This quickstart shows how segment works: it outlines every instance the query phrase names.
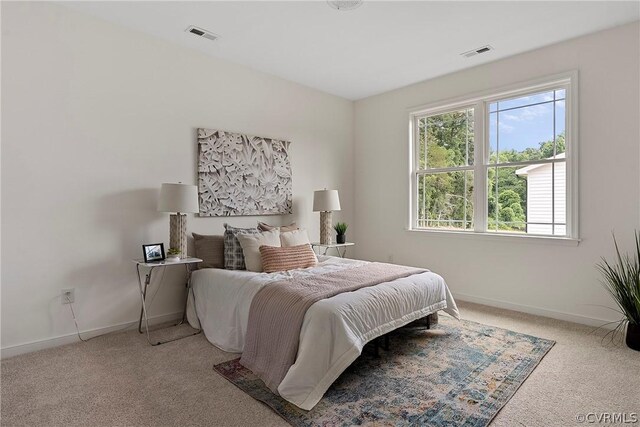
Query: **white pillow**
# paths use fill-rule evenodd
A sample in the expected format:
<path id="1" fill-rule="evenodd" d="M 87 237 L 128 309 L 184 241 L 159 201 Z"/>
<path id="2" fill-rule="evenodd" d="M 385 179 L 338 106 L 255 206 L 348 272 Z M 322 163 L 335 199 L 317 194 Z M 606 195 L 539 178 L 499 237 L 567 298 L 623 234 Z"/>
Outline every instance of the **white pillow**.
<path id="1" fill-rule="evenodd" d="M 282 247 L 288 247 L 297 246 L 305 244 L 311 244 L 306 229 L 299 229 L 295 230 L 286 232 L 281 232 L 280 237 L 280 242 Z"/>
<path id="2" fill-rule="evenodd" d="M 280 231 L 277 229 L 254 234 L 238 234 L 237 237 L 244 253 L 246 269 L 250 271 L 259 272 L 263 271 L 261 256 L 259 249 L 261 245 L 280 247 Z"/>

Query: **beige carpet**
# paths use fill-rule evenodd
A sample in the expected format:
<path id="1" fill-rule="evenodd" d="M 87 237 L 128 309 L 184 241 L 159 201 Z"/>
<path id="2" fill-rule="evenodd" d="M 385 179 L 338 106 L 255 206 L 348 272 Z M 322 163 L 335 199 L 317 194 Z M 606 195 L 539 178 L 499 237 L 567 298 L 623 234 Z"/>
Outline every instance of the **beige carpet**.
<path id="1" fill-rule="evenodd" d="M 1 423 L 5 426 L 113 426 L 117 425 L 142 426 L 190 425 L 215 426 L 267 426 L 287 424 L 269 409 L 245 394 L 213 371 L 213 365 L 238 356 L 219 350 L 208 343 L 202 334 L 156 347 L 149 346 L 143 336 L 132 331 L 95 338 L 87 343 L 79 343 L 3 360 L 1 367 Z M 520 389 L 494 420 L 492 426 L 564 426 L 577 425 L 575 415 L 593 412 L 640 412 L 640 353 L 601 340 L 602 333 L 592 333 L 594 328 L 472 304 L 460 303 L 461 315 L 466 319 L 555 340 L 556 344 Z"/>

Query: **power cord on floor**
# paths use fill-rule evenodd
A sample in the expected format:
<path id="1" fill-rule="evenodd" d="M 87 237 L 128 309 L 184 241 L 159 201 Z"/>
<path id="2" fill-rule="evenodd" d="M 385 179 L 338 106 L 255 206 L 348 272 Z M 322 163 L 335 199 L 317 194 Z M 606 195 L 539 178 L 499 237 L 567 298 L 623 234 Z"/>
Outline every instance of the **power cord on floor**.
<path id="1" fill-rule="evenodd" d="M 93 339 L 106 334 L 97 335 L 93 337 L 84 339 L 81 335 L 79 328 L 72 301 L 70 299 L 68 294 L 63 294 L 66 299 L 67 305 L 69 305 L 70 309 L 74 322 L 78 338 L 83 342 L 87 342 Z M 166 266 L 162 268 L 162 274 L 158 285 L 156 289 L 149 302 L 148 306 L 151 306 L 163 282 L 166 268 Z M 121 328 L 113 331 L 107 332 L 110 333 L 119 332 L 128 329 L 133 325 L 128 325 Z"/>
<path id="2" fill-rule="evenodd" d="M 83 342 L 87 342 L 92 338 L 86 339 L 82 338 L 81 334 L 80 333 L 77 321 L 73 307 L 73 305 L 68 295 L 64 295 L 70 308 L 74 322 L 78 338 Z"/>

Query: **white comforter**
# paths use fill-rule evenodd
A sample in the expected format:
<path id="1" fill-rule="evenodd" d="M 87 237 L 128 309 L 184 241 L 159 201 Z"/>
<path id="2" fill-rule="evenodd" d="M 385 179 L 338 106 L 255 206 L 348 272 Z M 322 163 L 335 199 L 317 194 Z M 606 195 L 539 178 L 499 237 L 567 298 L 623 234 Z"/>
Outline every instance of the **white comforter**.
<path id="1" fill-rule="evenodd" d="M 314 303 L 306 313 L 301 331 L 297 359 L 278 388 L 279 395 L 302 409 L 310 410 L 320 400 L 328 388 L 338 377 L 360 354 L 364 345 L 370 340 L 433 312 L 443 310 L 458 319 L 459 314 L 454 300 L 443 278 L 434 273 L 428 272 L 341 294 Z M 367 262 L 331 257 L 319 257 L 320 262 L 317 267 L 281 273 L 261 273 L 216 269 L 204 269 L 193 272 L 192 283 L 195 304 L 190 300 L 188 311 L 188 320 L 192 326 L 202 328 L 208 340 L 221 349 L 231 352 L 242 352 L 244 344 L 250 306 L 254 295 L 269 282 L 299 275 L 314 275 L 361 265 Z"/>

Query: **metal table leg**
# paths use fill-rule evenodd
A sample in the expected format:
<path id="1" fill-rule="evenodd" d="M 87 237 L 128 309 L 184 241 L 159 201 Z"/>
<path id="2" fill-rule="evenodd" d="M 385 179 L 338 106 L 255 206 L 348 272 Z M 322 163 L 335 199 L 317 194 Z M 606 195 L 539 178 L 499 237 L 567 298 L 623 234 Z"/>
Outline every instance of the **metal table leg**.
<path id="1" fill-rule="evenodd" d="M 151 267 L 145 278 L 145 282 L 143 287 L 140 271 L 140 265 L 136 265 L 142 306 L 138 329 L 139 333 L 143 333 L 142 326 L 142 322 L 144 318 L 146 338 L 150 345 L 155 346 L 185 338 L 187 337 L 196 335 L 202 332 L 202 329 L 198 329 L 193 333 L 187 335 L 164 341 L 151 342 L 148 323 L 148 316 L 146 304 L 146 298 L 148 286 L 150 284 L 154 267 Z M 184 307 L 183 318 L 174 326 L 178 326 L 184 323 L 186 319 L 186 311 L 190 292 L 192 292 L 190 279 L 191 277 L 191 269 L 189 264 L 185 264 L 187 271 L 187 294 Z"/>
<path id="2" fill-rule="evenodd" d="M 144 288 L 143 289 L 142 281 L 140 273 L 140 268 L 139 264 L 136 266 L 140 293 L 142 306 L 141 311 L 141 317 L 139 323 L 139 333 L 142 333 L 142 329 L 141 329 L 143 317 L 144 317 L 147 342 L 152 345 L 158 345 L 152 343 L 149 336 L 148 319 L 146 307 L 146 294 L 147 288 L 151 278 L 153 269 L 152 267 L 146 275 Z"/>
<path id="3" fill-rule="evenodd" d="M 187 274 L 186 288 L 187 288 L 186 296 L 184 306 L 183 315 L 181 319 L 176 325 L 177 326 L 182 324 L 185 322 L 186 318 L 187 309 L 188 301 L 190 293 L 190 274 L 191 272 L 188 264 L 185 264 L 185 266 Z"/>
<path id="4" fill-rule="evenodd" d="M 148 285 L 150 284 L 153 268 L 145 275 L 145 280 L 144 287 L 142 293 L 143 304 L 141 307 L 138 330 L 142 334 L 142 322 L 145 311 L 144 301 L 146 301 L 146 296 Z M 138 278 L 141 290 L 142 288 L 140 283 L 141 281 L 139 267 L 138 265 Z"/>
<path id="5" fill-rule="evenodd" d="M 177 325 L 183 324 L 187 319 L 187 310 L 189 298 L 192 293 L 193 295 L 193 290 L 191 286 L 191 278 L 192 268 L 190 264 L 185 264 L 187 274 L 187 278 L 186 285 L 187 291 L 184 305 L 183 316 L 181 320 Z M 198 329 L 194 335 L 201 332 L 201 329 Z"/>

